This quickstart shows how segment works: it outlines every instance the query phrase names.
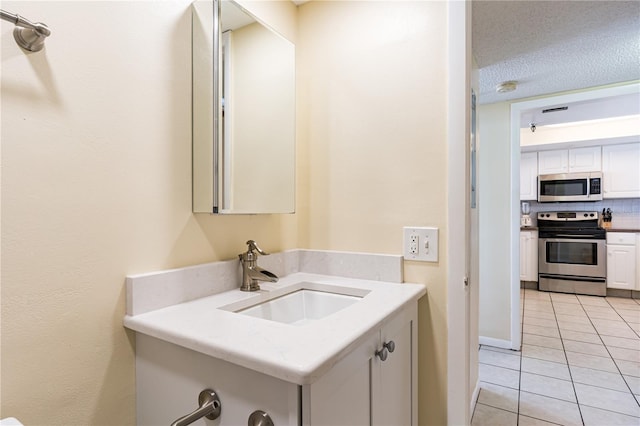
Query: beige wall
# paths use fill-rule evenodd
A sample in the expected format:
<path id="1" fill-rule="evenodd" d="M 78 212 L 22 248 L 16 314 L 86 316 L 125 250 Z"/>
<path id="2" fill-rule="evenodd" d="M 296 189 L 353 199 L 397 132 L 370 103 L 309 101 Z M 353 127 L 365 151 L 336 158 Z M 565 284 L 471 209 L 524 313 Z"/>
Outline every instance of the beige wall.
<path id="1" fill-rule="evenodd" d="M 18 48 L 11 34 L 14 25 L 2 22 L 2 96 L 1 103 L 2 179 L 1 396 L 0 417 L 17 416 L 28 425 L 134 425 L 134 337 L 123 329 L 125 275 L 236 257 L 249 237 L 257 240 L 266 251 L 277 251 L 297 247 L 297 219 L 295 215 L 225 217 L 191 214 L 191 94 L 190 0 L 165 2 L 2 2 L 2 8 L 48 24 L 52 30 L 44 51 L 27 55 Z"/>
<path id="2" fill-rule="evenodd" d="M 18 416 L 28 425 L 134 424 L 134 338 L 121 327 L 124 313 L 124 276 L 130 274 L 230 258 L 243 250 L 246 239 L 255 238 L 268 252 L 297 247 L 401 254 L 403 225 L 440 227 L 440 263 L 405 263 L 405 281 L 425 283 L 430 293 L 419 302 L 420 424 L 446 424 L 447 363 L 446 194 L 447 157 L 446 38 L 446 2 L 397 2 L 392 9 L 384 2 L 311 2 L 299 7 L 299 28 L 291 24 L 296 12 L 282 2 L 276 2 L 281 33 L 297 42 L 297 215 L 215 216 L 191 214 L 190 85 L 190 1 L 167 2 L 3 2 L 3 8 L 49 24 L 53 32 L 43 53 L 26 55 L 13 43 L 11 24 L 2 23 L 2 375 L 1 416 Z M 244 6 L 254 3 L 259 16 L 266 2 L 241 1 Z"/>
<path id="3" fill-rule="evenodd" d="M 398 254 L 402 252 L 402 227 L 409 225 L 440 227 L 440 262 L 436 264 L 409 262 L 405 263 L 405 281 L 427 283 L 429 293 L 420 303 L 419 353 L 420 383 L 419 395 L 421 424 L 446 424 L 447 325 L 446 320 L 446 172 L 446 79 L 446 2 L 396 2 L 391 9 L 386 2 L 311 2 L 299 7 L 298 59 L 299 149 L 304 150 L 307 158 L 300 179 L 309 190 L 298 203 L 301 224 L 300 243 L 301 247 Z"/>

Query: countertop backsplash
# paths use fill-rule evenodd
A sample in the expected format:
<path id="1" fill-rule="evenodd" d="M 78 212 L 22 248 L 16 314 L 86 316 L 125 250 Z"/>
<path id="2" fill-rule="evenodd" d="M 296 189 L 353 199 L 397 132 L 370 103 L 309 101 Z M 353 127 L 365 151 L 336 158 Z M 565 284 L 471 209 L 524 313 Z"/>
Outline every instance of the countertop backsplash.
<path id="1" fill-rule="evenodd" d="M 528 201 L 530 205 L 530 215 L 532 219 L 532 226 L 537 226 L 537 213 L 548 211 L 596 211 L 602 214 L 602 210 L 609 208 L 612 212 L 612 228 L 636 229 L 640 229 L 640 198 L 632 198 L 630 199 L 610 199 L 594 202 L 560 203 L 539 203 L 535 201 Z"/>

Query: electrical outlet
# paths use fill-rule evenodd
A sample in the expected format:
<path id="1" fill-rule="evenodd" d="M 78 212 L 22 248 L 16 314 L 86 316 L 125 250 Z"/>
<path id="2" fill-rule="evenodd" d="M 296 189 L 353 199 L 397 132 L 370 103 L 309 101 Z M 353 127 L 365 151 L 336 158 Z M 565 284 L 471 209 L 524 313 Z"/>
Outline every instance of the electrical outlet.
<path id="1" fill-rule="evenodd" d="M 403 227 L 404 234 L 403 243 L 403 254 L 406 260 L 438 262 L 438 228 L 430 227 Z"/>

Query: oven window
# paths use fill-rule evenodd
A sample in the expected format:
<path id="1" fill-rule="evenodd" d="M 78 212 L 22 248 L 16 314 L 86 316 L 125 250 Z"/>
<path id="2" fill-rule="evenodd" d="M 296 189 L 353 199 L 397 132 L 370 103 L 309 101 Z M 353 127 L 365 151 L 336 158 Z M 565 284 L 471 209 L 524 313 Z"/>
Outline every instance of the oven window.
<path id="1" fill-rule="evenodd" d="M 587 187 L 588 179 L 572 179 L 570 180 L 563 180 L 541 181 L 540 184 L 541 186 L 540 195 L 547 196 L 579 196 L 587 194 Z"/>
<path id="2" fill-rule="evenodd" d="M 567 264 L 592 265 L 598 265 L 597 252 L 597 243 L 585 242 L 546 242 L 546 263 Z"/>

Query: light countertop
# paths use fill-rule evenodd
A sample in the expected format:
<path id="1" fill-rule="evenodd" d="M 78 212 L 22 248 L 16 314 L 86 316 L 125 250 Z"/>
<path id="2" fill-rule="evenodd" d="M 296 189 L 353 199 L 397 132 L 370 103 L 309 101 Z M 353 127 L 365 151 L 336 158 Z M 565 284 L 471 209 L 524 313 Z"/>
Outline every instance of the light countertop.
<path id="1" fill-rule="evenodd" d="M 260 283 L 263 290 L 256 292 L 242 292 L 237 289 L 136 315 L 126 315 L 124 325 L 128 328 L 150 336 L 300 385 L 312 383 L 363 341 L 370 332 L 378 328 L 394 314 L 426 293 L 426 287 L 420 284 L 394 283 L 356 279 L 306 273 L 294 273 L 283 277 L 275 284 Z M 321 319 L 302 325 L 291 325 L 238 314 L 221 308 L 231 304 L 243 304 L 243 300 L 258 303 L 277 294 L 283 294 L 302 282 L 346 287 L 369 291 L 362 299 L 352 305 Z"/>

